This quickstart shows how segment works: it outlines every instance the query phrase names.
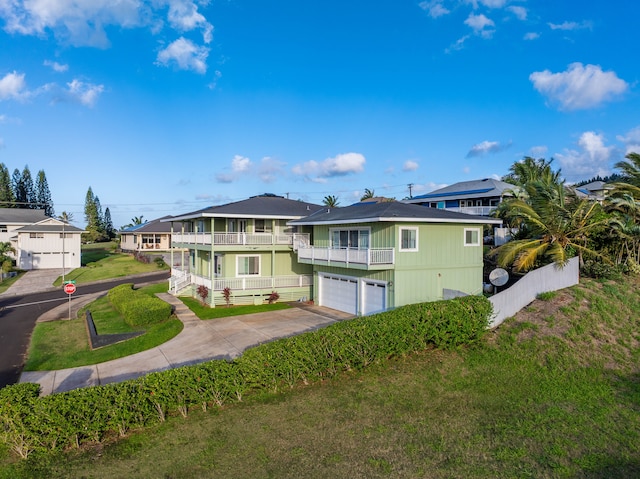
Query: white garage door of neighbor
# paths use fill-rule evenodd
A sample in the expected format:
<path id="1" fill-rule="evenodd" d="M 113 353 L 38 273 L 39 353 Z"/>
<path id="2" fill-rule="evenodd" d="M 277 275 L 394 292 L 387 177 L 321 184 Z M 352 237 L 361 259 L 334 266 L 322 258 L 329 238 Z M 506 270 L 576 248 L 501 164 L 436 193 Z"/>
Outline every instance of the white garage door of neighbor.
<path id="1" fill-rule="evenodd" d="M 352 314 L 357 314 L 357 280 L 348 278 L 320 275 L 320 305 Z"/>
<path id="2" fill-rule="evenodd" d="M 45 253 L 33 253 L 31 260 L 31 269 L 43 269 L 62 268 L 62 255 L 59 253 L 43 252 Z"/>
<path id="3" fill-rule="evenodd" d="M 386 308 L 386 284 L 364 281 L 364 286 L 363 315 L 384 311 Z"/>

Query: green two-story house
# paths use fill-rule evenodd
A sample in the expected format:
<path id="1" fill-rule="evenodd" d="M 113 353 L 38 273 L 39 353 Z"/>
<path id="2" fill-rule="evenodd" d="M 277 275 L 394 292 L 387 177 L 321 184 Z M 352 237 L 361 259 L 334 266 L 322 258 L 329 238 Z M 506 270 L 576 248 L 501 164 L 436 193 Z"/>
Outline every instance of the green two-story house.
<path id="1" fill-rule="evenodd" d="M 357 204 L 342 208 L 322 208 L 306 217 L 290 221 L 289 225 L 297 228 L 312 227 L 313 244 L 297 248 L 297 262 L 313 267 L 313 297 L 316 304 L 356 314 L 367 314 L 409 304 L 443 299 L 443 291 L 447 289 L 470 294 L 481 294 L 483 283 L 483 225 L 488 224 L 500 224 L 501 220 L 392 201 L 379 203 Z"/>
<path id="2" fill-rule="evenodd" d="M 240 201 L 211 207 L 162 220 L 171 223 L 172 249 L 170 291 L 174 294 L 190 294 L 197 298 L 198 286 L 205 286 L 209 292 L 206 301 L 213 306 L 227 303 L 223 293 L 227 289 L 231 294 L 231 303 L 236 304 L 258 304 L 263 302 L 275 291 L 282 302 L 313 298 L 313 266 L 298 261 L 295 251 L 298 247 L 311 244 L 312 228 L 308 226 L 288 225 L 289 221 L 311 215 L 322 206 L 268 194 Z"/>

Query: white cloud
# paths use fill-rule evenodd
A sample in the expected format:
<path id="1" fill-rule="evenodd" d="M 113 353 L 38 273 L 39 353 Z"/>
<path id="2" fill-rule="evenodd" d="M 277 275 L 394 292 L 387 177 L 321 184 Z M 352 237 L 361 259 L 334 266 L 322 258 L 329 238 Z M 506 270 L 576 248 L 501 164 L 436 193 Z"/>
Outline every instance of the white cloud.
<path id="1" fill-rule="evenodd" d="M 445 48 L 445 53 L 450 53 L 453 51 L 461 50 L 464 46 L 464 44 L 470 37 L 470 35 L 464 35 L 464 36 L 460 38 L 446 49 Z"/>
<path id="2" fill-rule="evenodd" d="M 472 12 L 464 22 L 467 25 L 473 29 L 475 33 L 484 36 L 494 32 L 485 29 L 488 27 L 496 26 L 494 22 L 483 14 L 475 15 Z"/>
<path id="3" fill-rule="evenodd" d="M 252 164 L 249 158 L 239 155 L 235 155 L 231 163 L 231 168 L 234 173 L 239 173 L 246 172 L 252 165 Z"/>
<path id="4" fill-rule="evenodd" d="M 332 158 L 328 158 L 321 162 L 311 160 L 293 167 L 292 172 L 297 175 L 304 176 L 318 182 L 324 182 L 327 178 L 339 176 L 343 176 L 363 171 L 366 160 L 362 154 L 351 152 L 350 153 L 340 154 Z"/>
<path id="5" fill-rule="evenodd" d="M 212 40 L 213 27 L 202 14 L 198 12 L 198 8 L 193 1 L 187 0 L 171 0 L 169 3 L 168 20 L 172 27 L 179 31 L 184 32 L 190 31 L 201 27 L 203 31 L 203 39 L 205 43 L 210 43 Z"/>
<path id="6" fill-rule="evenodd" d="M 619 141 L 625 144 L 625 155 L 633 152 L 640 153 L 640 125 L 628 131 L 626 135 L 619 135 L 615 138 Z"/>
<path id="7" fill-rule="evenodd" d="M 551 30 L 555 30 L 570 31 L 582 29 L 592 29 L 592 23 L 588 21 L 584 21 L 579 23 L 572 21 L 566 21 L 560 24 L 556 24 L 549 22 L 548 25 L 551 29 Z"/>
<path id="8" fill-rule="evenodd" d="M 157 58 L 157 64 L 167 66 L 174 63 L 180 70 L 192 70 L 198 73 L 202 74 L 206 73 L 207 67 L 206 61 L 209 52 L 208 48 L 195 45 L 194 43 L 184 37 L 180 37 L 158 53 Z"/>
<path id="9" fill-rule="evenodd" d="M 480 0 L 480 3 L 489 8 L 502 8 L 507 2 L 507 0 Z"/>
<path id="10" fill-rule="evenodd" d="M 579 149 L 565 149 L 563 153 L 558 153 L 555 157 L 559 161 L 563 175 L 569 182 L 573 182 L 590 179 L 595 176 L 606 176 L 610 174 L 610 169 L 609 165 L 612 155 L 615 150 L 614 146 L 605 146 L 603 135 L 590 131 L 582 133 L 578 141 L 578 145 Z"/>
<path id="11" fill-rule="evenodd" d="M 543 145 L 539 145 L 541 146 L 535 146 L 531 148 L 530 149 L 530 155 L 535 158 L 544 158 L 548 150 L 548 147 Z"/>
<path id="12" fill-rule="evenodd" d="M 426 11 L 432 18 L 437 18 L 448 14 L 451 12 L 443 4 L 443 2 L 438 0 L 434 0 L 430 1 L 424 1 L 419 4 L 420 8 Z"/>
<path id="13" fill-rule="evenodd" d="M 270 157 L 264 157 L 261 162 L 258 168 L 258 175 L 261 180 L 266 183 L 271 183 L 275 181 L 279 178 L 284 174 L 285 163 Z"/>
<path id="14" fill-rule="evenodd" d="M 25 73 L 19 74 L 15 71 L 7 74 L 2 78 L 0 80 L 0 100 L 13 99 L 20 100 L 27 97 L 30 94 L 26 90 Z"/>
<path id="15" fill-rule="evenodd" d="M 473 157 L 484 156 L 490 153 L 497 153 L 502 151 L 510 147 L 510 143 L 506 144 L 502 144 L 496 141 L 488 141 L 486 140 L 473 146 L 467 154 L 466 157 L 468 158 Z"/>
<path id="16" fill-rule="evenodd" d="M 419 164 L 415 161 L 411 160 L 407 160 L 406 162 L 405 160 L 403 167 L 403 171 L 408 172 L 415 171 L 419 168 Z"/>
<path id="17" fill-rule="evenodd" d="M 98 98 L 104 91 L 104 86 L 87 83 L 74 79 L 73 81 L 67 84 L 69 96 L 84 105 L 90 107 L 94 106 Z"/>
<path id="18" fill-rule="evenodd" d="M 17 33 L 25 35 L 43 35 L 47 30 L 51 30 L 58 39 L 76 46 L 92 46 L 104 48 L 109 44 L 104 27 L 110 25 L 116 25 L 126 28 L 140 25 L 148 8 L 144 3 L 138 0 L 76 0 L 72 1 L 33 0 L 24 2 L 12 1 L 0 1 L 0 15 L 5 21 L 5 30 L 11 33 Z"/>
<path id="19" fill-rule="evenodd" d="M 54 61 L 45 60 L 43 63 L 46 66 L 50 67 L 55 71 L 60 73 L 65 72 L 68 70 L 68 65 L 59 63 Z"/>
<path id="20" fill-rule="evenodd" d="M 510 6 L 506 8 L 508 9 L 507 10 L 514 14 L 519 20 L 523 20 L 523 21 L 527 19 L 527 9 L 521 6 Z"/>
<path id="21" fill-rule="evenodd" d="M 534 40 L 539 38 L 540 36 L 540 34 L 536 32 L 528 32 L 524 35 L 523 39 L 526 40 Z"/>
<path id="22" fill-rule="evenodd" d="M 607 101 L 613 100 L 617 96 L 627 91 L 629 85 L 612 71 L 604 72 L 599 65 L 589 65 L 584 66 L 580 63 L 572 63 L 565 72 L 553 73 L 548 70 L 532 73 L 529 78 L 532 82 L 535 89 L 545 96 L 553 103 L 558 103 L 560 110 L 573 110 L 593 108 Z"/>

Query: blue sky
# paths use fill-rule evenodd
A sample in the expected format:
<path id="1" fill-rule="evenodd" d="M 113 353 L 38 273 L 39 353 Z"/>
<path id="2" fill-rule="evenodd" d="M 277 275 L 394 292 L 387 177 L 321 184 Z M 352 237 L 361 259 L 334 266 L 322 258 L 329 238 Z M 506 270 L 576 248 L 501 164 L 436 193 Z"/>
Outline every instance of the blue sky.
<path id="1" fill-rule="evenodd" d="M 527 156 L 551 158 L 569 182 L 614 173 L 613 164 L 630 151 L 640 151 L 639 44 L 635 31 L 640 5 L 629 1 L 437 0 L 417 1 L 253 0 L 0 0 L 0 161 L 10 169 L 45 170 L 57 213 L 72 212 L 77 225 L 82 225 L 84 200 L 89 185 L 118 228 L 141 214 L 146 219 L 182 213 L 267 192 L 318 203 L 327 195 L 337 195 L 342 206 L 357 201 L 367 187 L 379 195 L 402 199 L 412 193 L 418 195 L 458 181 L 504 176 L 513 163 Z"/>

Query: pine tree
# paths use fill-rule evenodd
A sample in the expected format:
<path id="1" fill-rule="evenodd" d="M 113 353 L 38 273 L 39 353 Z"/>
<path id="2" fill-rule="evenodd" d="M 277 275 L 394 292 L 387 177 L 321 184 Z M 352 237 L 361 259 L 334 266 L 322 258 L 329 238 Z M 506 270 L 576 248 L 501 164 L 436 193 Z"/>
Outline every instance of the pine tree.
<path id="1" fill-rule="evenodd" d="M 43 208 L 42 206 L 37 204 L 37 198 L 36 191 L 34 187 L 34 182 L 29 168 L 26 164 L 22 173 L 22 183 L 24 186 L 25 195 L 27 204 L 24 208 L 37 209 Z"/>
<path id="2" fill-rule="evenodd" d="M 10 174 L 8 169 L 4 163 L 0 163 L 0 207 L 14 207 L 15 197 Z"/>
<path id="3" fill-rule="evenodd" d="M 27 195 L 22 178 L 20 171 L 16 168 L 13 172 L 11 181 L 14 194 L 15 202 L 16 202 L 15 207 L 20 208 L 27 208 Z"/>
<path id="4" fill-rule="evenodd" d="M 44 212 L 46 216 L 50 217 L 54 217 L 55 213 L 54 214 L 53 202 L 44 170 L 40 170 L 38 173 L 36 183 L 37 196 L 36 200 L 40 208 L 44 208 Z"/>
<path id="5" fill-rule="evenodd" d="M 94 195 L 90 186 L 85 197 L 85 205 L 84 212 L 86 225 L 85 229 L 87 232 L 83 234 L 84 240 L 88 242 L 99 242 L 107 239 L 104 229 L 104 222 L 102 216 L 102 211 L 98 197 Z"/>
<path id="6" fill-rule="evenodd" d="M 107 236 L 109 239 L 113 239 L 115 237 L 116 233 L 115 229 L 113 225 L 109 207 L 108 206 L 105 210 L 104 215 L 104 226 L 105 232 Z"/>

